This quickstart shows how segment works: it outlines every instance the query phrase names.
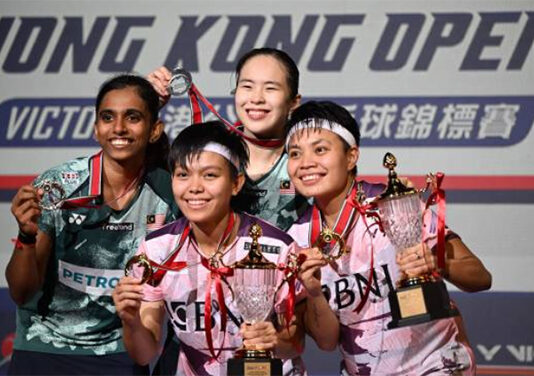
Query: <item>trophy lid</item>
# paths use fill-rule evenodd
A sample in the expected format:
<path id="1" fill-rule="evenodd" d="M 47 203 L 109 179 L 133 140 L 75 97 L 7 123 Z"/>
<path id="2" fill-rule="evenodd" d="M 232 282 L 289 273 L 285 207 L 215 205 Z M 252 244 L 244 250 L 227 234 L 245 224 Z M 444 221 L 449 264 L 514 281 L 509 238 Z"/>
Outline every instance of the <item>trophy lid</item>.
<path id="1" fill-rule="evenodd" d="M 242 269 L 276 269 L 277 265 L 269 261 L 264 257 L 261 251 L 259 241 L 258 243 L 258 238 L 262 236 L 262 230 L 259 224 L 255 223 L 249 228 L 249 234 L 252 239 L 252 241 L 248 255 L 244 258 L 233 265 L 233 268 Z"/>
<path id="2" fill-rule="evenodd" d="M 387 152 L 384 157 L 383 162 L 383 166 L 389 170 L 388 177 L 388 183 L 386 188 L 382 194 L 378 196 L 377 201 L 388 199 L 397 198 L 409 195 L 416 194 L 419 192 L 414 188 L 410 188 L 403 184 L 398 177 L 395 171 L 395 167 L 397 166 L 397 160 L 395 156 L 391 153 Z"/>

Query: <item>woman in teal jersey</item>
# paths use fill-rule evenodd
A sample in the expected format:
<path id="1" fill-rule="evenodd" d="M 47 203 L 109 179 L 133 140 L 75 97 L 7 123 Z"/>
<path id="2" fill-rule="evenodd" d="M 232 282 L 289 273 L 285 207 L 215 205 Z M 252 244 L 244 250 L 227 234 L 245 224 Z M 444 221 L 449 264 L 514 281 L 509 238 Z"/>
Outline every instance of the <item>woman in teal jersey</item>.
<path id="1" fill-rule="evenodd" d="M 169 173 L 160 166 L 165 166 L 169 145 L 158 116 L 159 100 L 157 93 L 146 79 L 133 75 L 120 75 L 109 80 L 103 84 L 96 99 L 96 115 L 94 134 L 102 150 L 93 156 L 67 162 L 40 175 L 33 184 L 21 187 L 12 201 L 12 212 L 19 225 L 18 239 L 6 272 L 10 293 L 17 306 L 17 331 L 9 374 L 142 374 L 146 369 L 136 366 L 126 353 L 122 341 L 121 323 L 114 309 L 111 292 L 122 275 L 125 263 L 135 251 L 141 239 L 151 230 L 159 227 L 175 216 L 177 206 L 173 203 Z M 44 210 L 40 204 L 47 188 L 57 189 L 59 183 L 65 196 L 60 209 Z"/>
<path id="2" fill-rule="evenodd" d="M 234 101 L 237 116 L 242 124 L 243 130 L 248 139 L 244 139 L 250 151 L 250 163 L 246 170 L 247 178 L 245 189 L 254 191 L 261 196 L 257 207 L 250 208 L 249 212 L 270 222 L 283 230 L 287 230 L 307 205 L 305 200 L 296 194 L 287 174 L 287 157 L 282 141 L 279 146 L 265 146 L 266 140 L 282 140 L 289 115 L 300 103 L 301 97 L 299 93 L 299 70 L 292 58 L 285 52 L 272 48 L 258 48 L 250 51 L 241 57 L 236 66 L 236 83 Z M 171 78 L 171 72 L 164 66 L 148 75 L 148 79 L 154 86 L 160 96 L 161 103 L 166 104 L 170 97 L 167 87 Z"/>

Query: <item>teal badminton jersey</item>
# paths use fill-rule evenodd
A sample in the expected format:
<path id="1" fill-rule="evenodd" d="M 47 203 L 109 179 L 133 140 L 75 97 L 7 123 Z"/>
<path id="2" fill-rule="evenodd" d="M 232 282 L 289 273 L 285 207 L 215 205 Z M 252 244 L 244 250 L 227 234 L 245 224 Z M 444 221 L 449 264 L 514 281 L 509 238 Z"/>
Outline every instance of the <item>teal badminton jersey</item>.
<path id="1" fill-rule="evenodd" d="M 121 321 L 117 316 L 111 295 L 113 289 L 124 274 L 124 266 L 128 259 L 134 255 L 142 239 L 150 232 L 175 219 L 177 211 L 172 195 L 170 176 L 166 171 L 159 169 L 150 170 L 145 173 L 134 198 L 126 208 L 117 212 L 101 202 L 101 154 L 92 157 L 74 160 L 47 171 L 36 179 L 36 183 L 46 179 L 61 183 L 70 199 L 87 196 L 94 196 L 82 207 L 43 212 L 39 222 L 40 229 L 49 235 L 54 242 L 43 289 L 26 304 L 17 308 L 17 328 L 14 349 L 63 354 L 79 354 L 100 355 L 123 352 Z M 100 166 L 94 160 L 100 157 Z"/>
<path id="2" fill-rule="evenodd" d="M 255 191 L 259 196 L 259 204 L 254 210 L 250 210 L 250 213 L 259 217 L 274 225 L 283 231 L 287 231 L 300 215 L 303 214 L 308 206 L 308 202 L 304 197 L 297 194 L 287 172 L 288 155 L 284 153 L 270 171 L 259 179 L 254 181 L 247 179 L 247 188 Z"/>

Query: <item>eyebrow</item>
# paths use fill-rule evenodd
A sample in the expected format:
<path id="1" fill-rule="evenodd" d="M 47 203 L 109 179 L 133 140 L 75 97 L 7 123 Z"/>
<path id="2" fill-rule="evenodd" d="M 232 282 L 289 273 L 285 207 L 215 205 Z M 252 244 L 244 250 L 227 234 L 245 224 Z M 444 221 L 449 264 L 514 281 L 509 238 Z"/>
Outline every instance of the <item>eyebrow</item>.
<path id="1" fill-rule="evenodd" d="M 238 84 L 245 83 L 258 83 L 252 79 L 243 78 L 245 79 L 240 79 L 238 80 Z M 271 85 L 282 86 L 282 84 L 280 82 L 276 81 L 264 81 L 266 82 L 261 82 L 265 85 Z"/>

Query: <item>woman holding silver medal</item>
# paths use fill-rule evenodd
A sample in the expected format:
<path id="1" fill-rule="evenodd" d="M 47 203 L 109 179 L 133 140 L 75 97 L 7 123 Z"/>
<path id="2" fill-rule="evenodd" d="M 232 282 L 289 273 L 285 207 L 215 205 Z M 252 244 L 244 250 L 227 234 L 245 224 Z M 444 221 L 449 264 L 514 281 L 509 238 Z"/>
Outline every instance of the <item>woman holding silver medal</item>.
<path id="1" fill-rule="evenodd" d="M 111 295 L 112 290 L 122 275 L 125 263 L 134 253 L 140 240 L 151 230 L 161 226 L 176 215 L 170 184 L 170 176 L 166 170 L 167 139 L 163 132 L 163 125 L 158 118 L 159 98 L 149 82 L 141 77 L 127 74 L 112 78 L 103 84 L 96 99 L 95 137 L 103 150 L 93 156 L 74 160 L 46 171 L 35 180 L 34 184 L 21 187 L 12 201 L 12 212 L 19 225 L 19 234 L 6 274 L 10 292 L 17 305 L 17 328 L 9 374 L 145 374 L 148 370 L 144 367 L 136 366 L 126 353 L 123 345 L 120 319 L 116 316 Z"/>
<path id="2" fill-rule="evenodd" d="M 292 182 L 300 193 L 314 200 L 314 204 L 295 222 L 289 233 L 301 247 L 305 247 L 306 260 L 301 266 L 299 277 L 308 292 L 304 325 L 321 349 L 332 351 L 339 347 L 343 359 L 341 369 L 342 375 L 421 375 L 426 374 L 449 375 L 473 374 L 474 370 L 474 357 L 464 333 L 460 316 L 447 318 L 395 329 L 387 329 L 391 318 L 387 296 L 401 274 L 414 276 L 435 270 L 435 255 L 432 250 L 436 242 L 436 216 L 428 212 L 423 219 L 429 235 L 423 244 L 405 250 L 398 255 L 389 238 L 379 231 L 374 220 L 361 215 L 356 208 L 365 206 L 365 198 L 372 198 L 383 192 L 385 186 L 356 180 L 360 136 L 357 122 L 344 108 L 331 102 L 307 102 L 293 112 L 288 129 L 286 145 L 289 158 L 288 167 Z M 447 256 L 444 274 L 451 283 L 466 291 L 478 291 L 488 289 L 491 284 L 491 276 L 482 263 L 451 230 L 446 229 L 445 245 Z M 326 257 L 322 253 L 320 235 L 324 227 L 333 230 L 337 239 L 342 238 L 347 248 Z"/>

